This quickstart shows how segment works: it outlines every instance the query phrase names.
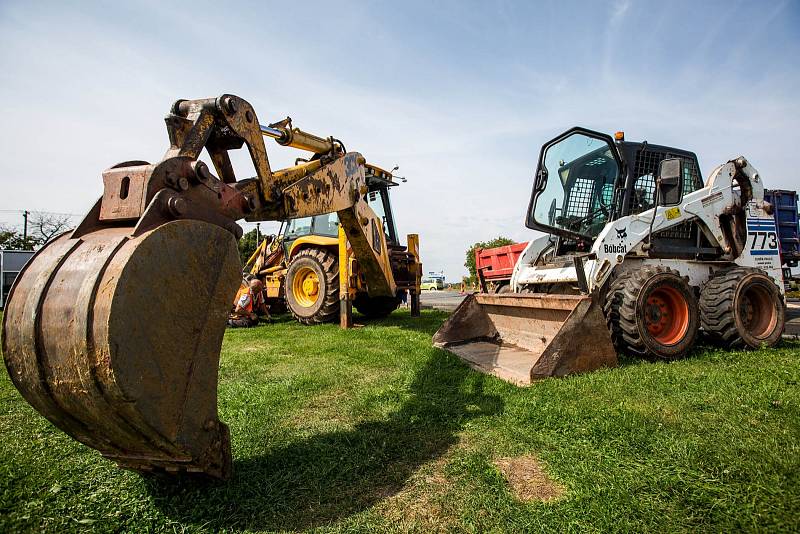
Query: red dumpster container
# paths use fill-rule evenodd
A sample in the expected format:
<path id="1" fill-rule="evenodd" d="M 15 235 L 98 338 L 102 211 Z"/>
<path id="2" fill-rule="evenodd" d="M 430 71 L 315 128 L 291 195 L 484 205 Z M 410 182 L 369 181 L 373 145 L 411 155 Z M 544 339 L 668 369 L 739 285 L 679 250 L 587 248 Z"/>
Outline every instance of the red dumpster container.
<path id="1" fill-rule="evenodd" d="M 479 249 L 475 250 L 476 268 L 479 280 L 481 279 L 485 282 L 493 282 L 497 289 L 508 284 L 511 278 L 514 265 L 519 257 L 527 246 L 527 242 L 486 249 Z"/>

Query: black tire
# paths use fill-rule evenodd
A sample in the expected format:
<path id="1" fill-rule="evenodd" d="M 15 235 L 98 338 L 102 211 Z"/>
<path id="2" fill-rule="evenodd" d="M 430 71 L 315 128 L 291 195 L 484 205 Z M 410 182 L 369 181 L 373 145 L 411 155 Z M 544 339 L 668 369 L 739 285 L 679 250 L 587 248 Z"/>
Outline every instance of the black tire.
<path id="1" fill-rule="evenodd" d="M 511 292 L 511 288 L 510 283 L 502 283 L 495 289 L 495 293 L 498 294 L 509 293 Z"/>
<path id="2" fill-rule="evenodd" d="M 374 297 L 372 298 L 365 294 L 358 294 L 353 301 L 353 305 L 360 314 L 372 319 L 386 317 L 399 307 L 402 299 L 395 297 Z"/>
<path id="3" fill-rule="evenodd" d="M 287 303 L 285 299 L 275 298 L 273 299 L 267 299 L 267 303 L 269 307 L 270 315 L 277 315 L 287 313 L 288 309 Z"/>
<path id="4" fill-rule="evenodd" d="M 780 340 L 785 326 L 785 306 L 779 289 L 771 277 L 758 268 L 735 267 L 716 272 L 702 289 L 700 299 L 701 323 L 704 332 L 711 341 L 726 347 L 743 347 L 758 348 L 762 346 L 773 346 Z"/>
<path id="5" fill-rule="evenodd" d="M 606 319 L 615 347 L 623 352 L 666 360 L 683 358 L 692 348 L 698 335 L 700 321 L 697 300 L 688 280 L 681 277 L 676 270 L 658 266 L 647 266 L 624 274 L 610 284 L 604 306 Z"/>
<path id="6" fill-rule="evenodd" d="M 287 305 L 293 316 L 300 322 L 307 325 L 320 324 L 337 320 L 339 311 L 339 273 L 337 256 L 326 250 L 314 248 L 306 248 L 297 253 L 291 261 L 288 267 L 285 280 L 285 293 Z M 318 281 L 317 299 L 310 305 L 304 305 L 303 297 L 294 295 L 293 285 L 298 274 L 308 273 L 309 268 L 316 274 Z"/>

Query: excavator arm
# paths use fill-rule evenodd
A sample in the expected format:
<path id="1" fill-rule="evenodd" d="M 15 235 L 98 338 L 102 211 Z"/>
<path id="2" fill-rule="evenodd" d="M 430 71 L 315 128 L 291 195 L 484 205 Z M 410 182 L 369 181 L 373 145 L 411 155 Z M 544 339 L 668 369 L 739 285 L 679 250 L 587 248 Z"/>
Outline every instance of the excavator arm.
<path id="1" fill-rule="evenodd" d="M 144 472 L 197 473 L 225 479 L 232 470 L 228 427 L 218 419 L 216 397 L 220 348 L 231 301 L 240 282 L 241 267 L 236 241 L 243 233 L 236 220 L 277 220 L 338 211 L 352 245 L 369 243 L 370 221 L 377 218 L 362 199 L 366 191 L 364 159 L 359 153 L 346 153 L 340 142 L 311 135 L 291 127 L 290 121 L 262 127 L 251 105 L 232 94 L 215 99 L 175 101 L 165 119 L 171 147 L 157 164 L 130 160 L 103 171 L 104 194 L 75 229 L 46 244 L 27 264 L 9 295 L 3 322 L 3 355 L 11 379 L 26 400 L 58 428 L 126 468 Z M 275 138 L 280 144 L 314 152 L 309 161 L 285 170 L 271 171 L 263 136 Z M 228 152 L 247 145 L 257 177 L 237 181 Z M 380 268 L 378 251 L 359 260 Z M 204 148 L 210 156 L 216 175 L 199 158 Z M 394 291 L 391 271 L 379 290 Z"/>

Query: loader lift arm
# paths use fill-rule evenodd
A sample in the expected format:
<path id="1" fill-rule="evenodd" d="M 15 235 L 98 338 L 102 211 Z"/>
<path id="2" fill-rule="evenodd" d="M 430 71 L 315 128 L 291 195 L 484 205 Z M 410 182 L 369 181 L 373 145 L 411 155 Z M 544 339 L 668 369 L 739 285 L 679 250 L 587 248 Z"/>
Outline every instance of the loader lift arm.
<path id="1" fill-rule="evenodd" d="M 48 243 L 29 261 L 10 293 L 3 321 L 3 355 L 12 381 L 28 402 L 58 428 L 126 468 L 144 472 L 197 473 L 224 479 L 231 474 L 231 459 L 228 428 L 218 419 L 216 397 L 219 355 L 229 306 L 240 280 L 241 267 L 236 242 L 243 233 L 236 220 L 279 220 L 337 211 L 352 243 L 369 243 L 370 218 L 376 217 L 361 199 L 366 192 L 364 157 L 355 152 L 347 153 L 339 141 L 321 138 L 291 127 L 290 121 L 262 127 L 250 103 L 227 93 L 217 98 L 175 101 L 165 119 L 170 145 L 160 162 L 127 161 L 103 172 L 104 193 L 75 230 Z M 310 160 L 285 170 L 271 171 L 263 137 L 274 137 L 280 144 L 314 152 Z M 247 146 L 257 177 L 238 181 L 227 151 Z M 205 147 L 218 176 L 198 159 Z M 390 272 L 382 290 L 395 291 Z M 379 266 L 376 253 L 361 260 Z"/>

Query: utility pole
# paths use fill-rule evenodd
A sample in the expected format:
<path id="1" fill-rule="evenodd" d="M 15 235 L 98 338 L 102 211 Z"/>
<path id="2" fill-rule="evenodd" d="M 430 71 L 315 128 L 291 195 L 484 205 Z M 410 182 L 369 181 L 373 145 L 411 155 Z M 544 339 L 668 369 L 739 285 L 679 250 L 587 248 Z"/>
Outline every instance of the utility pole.
<path id="1" fill-rule="evenodd" d="M 23 240 L 27 242 L 27 233 L 28 219 L 29 211 L 25 210 L 26 211 L 23 211 L 24 224 L 23 231 Z"/>
<path id="2" fill-rule="evenodd" d="M 257 223 L 256 226 L 256 246 L 257 248 L 260 243 L 260 223 Z"/>

